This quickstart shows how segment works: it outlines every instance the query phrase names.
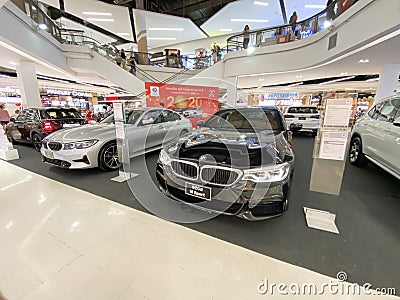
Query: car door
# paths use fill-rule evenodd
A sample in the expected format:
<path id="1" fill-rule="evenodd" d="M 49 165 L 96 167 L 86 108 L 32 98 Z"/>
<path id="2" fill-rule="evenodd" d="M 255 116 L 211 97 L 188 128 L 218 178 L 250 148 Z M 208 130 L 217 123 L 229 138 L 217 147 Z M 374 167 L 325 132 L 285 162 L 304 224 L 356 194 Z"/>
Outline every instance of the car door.
<path id="1" fill-rule="evenodd" d="M 162 139 L 159 144 L 160 145 L 168 142 L 179 136 L 183 128 L 182 127 L 179 122 L 181 118 L 178 114 L 173 111 L 169 110 L 165 110 L 162 112 L 163 116 L 163 122 L 164 130 L 163 134 Z"/>
<path id="2" fill-rule="evenodd" d="M 31 141 L 31 133 L 35 131 L 39 132 L 40 131 L 36 130 L 38 128 L 39 118 L 38 111 L 35 109 L 28 109 L 27 112 L 23 130 L 24 132 L 24 136 L 26 136 L 27 140 Z"/>
<path id="3" fill-rule="evenodd" d="M 384 142 L 380 145 L 379 150 L 379 156 L 382 162 L 389 168 L 400 174 L 400 158 L 399 154 L 400 150 L 400 115 L 399 111 L 400 103 L 400 99 L 393 99 L 386 102 L 382 108 L 378 117 L 377 118 L 380 122 L 380 132 Z"/>
<path id="4" fill-rule="evenodd" d="M 15 121 L 8 127 L 9 132 L 13 139 L 17 141 L 25 141 L 28 139 L 27 138 L 24 132 L 25 127 L 25 123 L 27 114 L 27 110 L 24 110 L 20 112 Z"/>

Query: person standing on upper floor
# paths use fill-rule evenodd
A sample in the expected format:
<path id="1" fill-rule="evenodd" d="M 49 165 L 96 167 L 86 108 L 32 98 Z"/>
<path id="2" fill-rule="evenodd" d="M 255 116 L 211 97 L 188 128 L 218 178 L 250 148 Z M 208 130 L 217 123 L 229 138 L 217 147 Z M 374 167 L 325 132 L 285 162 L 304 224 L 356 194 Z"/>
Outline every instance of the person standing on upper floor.
<path id="1" fill-rule="evenodd" d="M 122 61 L 121 52 L 120 50 L 116 50 L 116 54 L 115 59 L 117 65 L 120 66 L 121 66 Z"/>
<path id="2" fill-rule="evenodd" d="M 326 4 L 327 8 L 326 15 L 327 13 L 327 18 L 330 22 L 331 21 L 335 18 L 334 5 L 332 5 L 334 1 L 335 0 L 328 0 Z"/>
<path id="3" fill-rule="evenodd" d="M 294 34 L 296 28 L 296 24 L 298 17 L 296 11 L 294 11 L 289 20 L 289 23 L 291 26 L 293 34 Z"/>
<path id="4" fill-rule="evenodd" d="M 10 115 L 8 111 L 5 108 L 5 104 L 0 104 L 0 124 L 2 125 L 4 132 L 5 130 L 5 126 L 9 123 L 10 119 Z"/>
<path id="5" fill-rule="evenodd" d="M 122 59 L 121 64 L 121 66 L 124 70 L 126 66 L 126 54 L 124 50 L 125 49 L 121 49 L 121 50 L 120 54 Z"/>
<path id="6" fill-rule="evenodd" d="M 246 49 L 248 48 L 249 41 L 250 39 L 250 37 L 249 30 L 250 32 L 249 25 L 245 25 L 243 32 L 243 48 Z"/>

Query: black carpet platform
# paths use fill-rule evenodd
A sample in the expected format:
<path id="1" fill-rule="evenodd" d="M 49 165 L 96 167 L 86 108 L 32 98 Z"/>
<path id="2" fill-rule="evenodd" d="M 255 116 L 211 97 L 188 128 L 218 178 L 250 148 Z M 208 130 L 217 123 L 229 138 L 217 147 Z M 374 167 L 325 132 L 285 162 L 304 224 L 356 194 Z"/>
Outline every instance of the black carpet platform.
<path id="1" fill-rule="evenodd" d="M 306 136 L 296 136 L 293 142 L 296 154 L 296 165 L 289 210 L 283 216 L 259 222 L 250 222 L 234 217 L 222 216 L 200 223 L 182 225 L 283 261 L 334 277 L 340 271 L 347 272 L 349 282 L 370 283 L 375 287 L 393 287 L 400 292 L 400 186 L 399 181 L 379 168 L 371 164 L 361 170 L 348 164 L 346 168 L 340 197 L 309 192 L 309 184 L 312 162 L 313 138 Z M 36 173 L 66 184 L 101 196 L 139 210 L 146 211 L 134 197 L 126 183 L 120 184 L 109 180 L 116 176 L 118 172 L 106 173 L 96 169 L 88 170 L 65 170 L 42 163 L 40 154 L 29 146 L 17 145 L 21 158 L 11 163 Z M 339 235 L 307 228 L 303 211 L 303 207 L 311 203 L 319 203 L 324 207 L 333 207 L 337 214 L 337 225 L 340 231 Z M 158 153 L 146 155 L 147 169 L 153 176 Z"/>

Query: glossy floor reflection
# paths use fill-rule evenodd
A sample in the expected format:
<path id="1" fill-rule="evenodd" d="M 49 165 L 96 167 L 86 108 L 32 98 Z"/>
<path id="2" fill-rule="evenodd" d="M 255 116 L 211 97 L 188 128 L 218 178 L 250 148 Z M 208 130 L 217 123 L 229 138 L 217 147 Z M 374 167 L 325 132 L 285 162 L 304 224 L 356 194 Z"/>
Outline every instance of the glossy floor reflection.
<path id="1" fill-rule="evenodd" d="M 134 299 L 166 299 L 267 299 L 273 291 L 274 299 L 287 299 L 295 290 L 295 282 L 300 286 L 304 283 L 316 284 L 319 292 L 322 284 L 338 280 L 288 264 L 158 218 L 35 174 L 0 160 L 1 177 L 0 182 L 0 290 L 8 300 L 21 299 L 27 300 L 82 299 L 89 300 Z M 282 296 L 276 286 L 263 295 L 258 292 L 258 285 L 264 279 L 268 279 L 269 284 L 278 283 L 292 284 L 293 291 L 287 287 Z M 332 295 L 326 287 L 324 295 L 316 295 L 313 299 L 365 299 L 366 295 L 354 296 L 343 295 L 340 291 Z M 309 299 L 310 295 L 306 294 L 298 298 Z M 368 299 L 378 298 L 369 295 Z M 265 290 L 265 285 L 259 287 Z"/>

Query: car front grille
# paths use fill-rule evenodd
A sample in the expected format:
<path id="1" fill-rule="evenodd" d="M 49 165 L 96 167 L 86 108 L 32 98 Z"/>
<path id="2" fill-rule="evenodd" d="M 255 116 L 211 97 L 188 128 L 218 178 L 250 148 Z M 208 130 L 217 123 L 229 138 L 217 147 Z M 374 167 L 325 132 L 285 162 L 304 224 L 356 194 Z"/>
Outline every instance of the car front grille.
<path id="1" fill-rule="evenodd" d="M 228 186 L 233 184 L 239 179 L 240 173 L 238 170 L 231 169 L 219 167 L 209 166 L 204 166 L 201 170 L 201 180 L 204 182 L 217 185 L 224 186 Z"/>
<path id="2" fill-rule="evenodd" d="M 197 179 L 198 177 L 198 168 L 196 164 L 194 163 L 187 162 L 175 160 L 174 159 L 171 163 L 172 168 L 175 174 L 181 177 L 191 179 Z"/>
<path id="3" fill-rule="evenodd" d="M 60 151 L 62 148 L 62 143 L 58 142 L 49 142 L 48 144 L 48 148 L 51 150 L 56 151 Z"/>

